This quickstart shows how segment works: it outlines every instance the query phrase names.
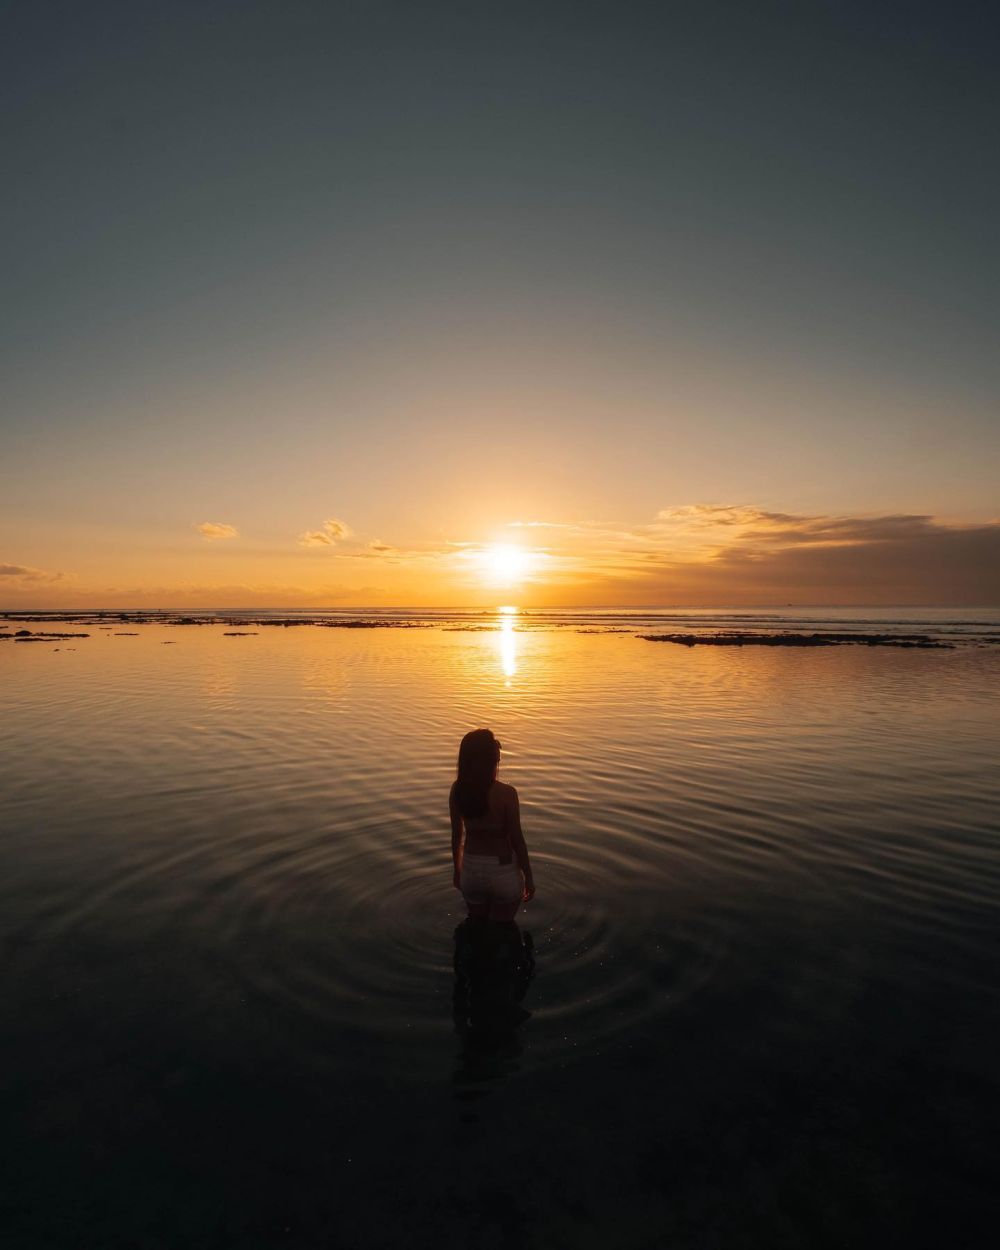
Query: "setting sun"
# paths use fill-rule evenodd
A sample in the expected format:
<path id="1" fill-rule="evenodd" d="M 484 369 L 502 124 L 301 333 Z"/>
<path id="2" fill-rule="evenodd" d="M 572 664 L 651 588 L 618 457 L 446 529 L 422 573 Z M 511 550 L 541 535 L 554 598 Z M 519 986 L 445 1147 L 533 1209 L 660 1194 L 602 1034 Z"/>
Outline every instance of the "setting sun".
<path id="1" fill-rule="evenodd" d="M 529 571 L 532 563 L 532 555 L 514 544 L 495 544 L 482 550 L 481 557 L 483 571 L 494 584 L 509 585 L 522 581 Z"/>

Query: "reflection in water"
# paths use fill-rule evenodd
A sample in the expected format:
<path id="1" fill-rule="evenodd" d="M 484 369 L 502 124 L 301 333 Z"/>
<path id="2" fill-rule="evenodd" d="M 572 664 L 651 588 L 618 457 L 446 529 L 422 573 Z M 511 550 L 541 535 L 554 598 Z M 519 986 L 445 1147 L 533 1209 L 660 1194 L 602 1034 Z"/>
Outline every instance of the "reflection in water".
<path id="1" fill-rule="evenodd" d="M 523 934 L 515 922 L 500 923 L 470 916 L 455 928 L 453 1015 L 456 1030 L 470 1049 L 493 1049 L 509 1041 L 514 1030 L 532 1014 L 521 1005 L 534 974 L 534 949 L 531 933 Z"/>
<path id="2" fill-rule="evenodd" d="M 509 679 L 517 673 L 517 661 L 516 638 L 514 630 L 514 618 L 517 614 L 517 608 L 510 606 L 505 606 L 498 609 L 500 620 L 500 631 L 499 638 L 501 662 L 505 677 Z"/>

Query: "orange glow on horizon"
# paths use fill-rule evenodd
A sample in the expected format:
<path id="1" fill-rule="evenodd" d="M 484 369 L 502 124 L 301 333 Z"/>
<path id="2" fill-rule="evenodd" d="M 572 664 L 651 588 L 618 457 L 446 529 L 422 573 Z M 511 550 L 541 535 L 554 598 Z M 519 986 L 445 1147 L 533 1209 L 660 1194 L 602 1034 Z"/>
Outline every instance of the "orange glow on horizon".
<path id="1" fill-rule="evenodd" d="M 591 607 L 824 605 L 994 604 L 1000 523 L 944 520 L 921 514 L 867 515 L 777 512 L 750 505 L 692 504 L 664 508 L 646 518 L 600 521 L 556 518 L 510 522 L 495 519 L 481 537 L 457 524 L 434 533 L 367 528 L 322 514 L 302 515 L 282 528 L 254 524 L 244 513 L 218 512 L 214 521 L 179 527 L 177 536 L 157 544 L 144 533 L 131 534 L 112 552 L 82 543 L 75 531 L 60 532 L 49 550 L 32 550 L 24 564 L 0 562 L 0 610 L 102 608 L 193 609 L 383 607 L 473 607 L 494 609 L 503 620 L 526 608 Z M 505 533 L 530 534 L 534 544 L 499 540 Z M 495 605 L 508 594 L 522 606 Z"/>

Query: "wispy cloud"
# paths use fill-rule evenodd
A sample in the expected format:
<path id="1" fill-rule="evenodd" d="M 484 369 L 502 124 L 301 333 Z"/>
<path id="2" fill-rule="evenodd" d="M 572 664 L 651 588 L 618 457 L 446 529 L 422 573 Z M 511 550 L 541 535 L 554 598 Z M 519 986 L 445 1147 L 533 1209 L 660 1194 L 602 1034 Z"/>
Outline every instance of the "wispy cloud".
<path id="1" fill-rule="evenodd" d="M 0 577 L 7 578 L 14 581 L 51 583 L 63 579 L 64 574 L 60 572 L 50 572 L 46 570 L 25 566 L 4 563 L 0 563 Z"/>
<path id="2" fill-rule="evenodd" d="M 735 527 L 744 527 L 755 524 L 763 525 L 795 522 L 805 520 L 787 514 L 767 511 L 756 507 L 741 505 L 727 505 L 693 504 L 663 509 L 657 515 L 658 521 L 694 528 Z"/>
<path id="3" fill-rule="evenodd" d="M 328 518 L 323 524 L 322 529 L 306 531 L 299 535 L 298 541 L 300 545 L 308 547 L 330 547 L 351 534 L 350 527 L 342 520 L 335 518 Z"/>
<path id="4" fill-rule="evenodd" d="M 218 540 L 235 538 L 239 536 L 238 530 L 235 526 L 224 523 L 205 521 L 193 527 L 207 540 Z"/>
<path id="5" fill-rule="evenodd" d="M 507 528 L 551 532 L 553 545 L 572 543 L 575 538 L 591 547 L 600 548 L 607 544 L 630 545 L 647 541 L 651 526 L 631 526 L 626 523 L 615 523 L 593 520 L 562 521 L 558 522 L 534 520 L 509 522 Z"/>
<path id="6" fill-rule="evenodd" d="M 852 547 L 945 539 L 981 530 L 989 531 L 996 526 L 947 524 L 928 514 L 842 515 L 799 515 L 769 511 L 749 506 L 696 505 L 663 510 L 658 515 L 652 534 L 695 536 L 701 545 L 700 558 L 726 559 L 771 555 L 789 547 Z"/>
<path id="7" fill-rule="evenodd" d="M 383 542 L 377 538 L 360 545 L 356 542 L 352 549 L 343 551 L 339 553 L 344 559 L 379 560 L 396 564 L 421 558 L 422 552 L 404 551 L 397 547 Z"/>
<path id="8" fill-rule="evenodd" d="M 535 529 L 556 530 L 577 531 L 585 528 L 584 524 L 579 522 L 559 522 L 539 520 L 517 520 L 508 523 L 506 528 L 521 529 Z"/>

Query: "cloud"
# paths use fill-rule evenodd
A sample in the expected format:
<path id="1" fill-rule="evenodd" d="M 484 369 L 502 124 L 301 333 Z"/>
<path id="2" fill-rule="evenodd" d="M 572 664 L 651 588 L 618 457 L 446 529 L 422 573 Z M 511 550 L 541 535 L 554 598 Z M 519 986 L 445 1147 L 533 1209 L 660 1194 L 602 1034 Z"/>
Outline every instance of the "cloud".
<path id="1" fill-rule="evenodd" d="M 0 563 L 0 577 L 29 582 L 54 582 L 62 579 L 65 575 L 59 571 L 55 573 L 40 569 L 12 564 Z"/>
<path id="2" fill-rule="evenodd" d="M 394 555 L 398 553 L 398 549 L 377 539 L 374 539 L 366 545 L 366 551 L 374 556 Z"/>
<path id="3" fill-rule="evenodd" d="M 743 527 L 754 524 L 765 525 L 793 522 L 800 519 L 787 514 L 766 511 L 755 507 L 740 505 L 720 505 L 695 504 L 661 510 L 657 516 L 658 521 L 681 525 L 691 528 L 732 527 L 737 526 Z"/>
<path id="4" fill-rule="evenodd" d="M 948 525 L 927 514 L 890 514 L 873 516 L 829 515 L 802 515 L 774 512 L 747 506 L 695 505 L 664 510 L 658 514 L 656 532 L 696 536 L 703 545 L 713 543 L 712 531 L 716 531 L 714 557 L 719 559 L 746 558 L 748 554 L 762 555 L 793 547 L 854 547 L 880 543 L 900 543 L 910 541 L 926 541 L 944 535 L 954 536 L 981 529 L 990 530 L 992 526 Z"/>
<path id="5" fill-rule="evenodd" d="M 780 598 L 788 593 L 820 602 L 829 597 L 835 601 L 925 604 L 1000 604 L 1000 524 L 948 525 L 923 515 L 890 515 L 870 518 L 796 518 L 796 523 L 765 536 L 752 532 L 744 537 L 743 543 L 719 552 L 714 562 L 722 577 L 739 574 L 755 588 Z"/>
<path id="6" fill-rule="evenodd" d="M 533 528 L 553 530 L 581 531 L 588 527 L 580 522 L 553 522 L 541 520 L 534 520 L 526 521 L 518 520 L 507 523 L 507 528 L 518 528 L 529 529 Z"/>
<path id="7" fill-rule="evenodd" d="M 300 545 L 308 547 L 318 546 L 323 547 L 334 546 L 340 540 L 349 536 L 351 531 L 348 525 L 343 521 L 336 518 L 328 518 L 319 530 L 306 531 L 299 535 L 298 540 Z"/>
<path id="8" fill-rule="evenodd" d="M 642 528 L 646 548 L 635 561 L 622 554 L 618 569 L 601 572 L 634 582 L 627 593 L 633 602 L 653 603 L 778 604 L 792 600 L 810 604 L 983 605 L 1000 603 L 1000 522 L 949 524 L 928 514 L 838 515 L 806 515 L 775 512 L 751 506 L 698 504 L 661 510 L 652 526 Z"/>
<path id="9" fill-rule="evenodd" d="M 193 526 L 207 540 L 231 539 L 239 536 L 237 528 L 228 524 L 207 521 Z"/>

